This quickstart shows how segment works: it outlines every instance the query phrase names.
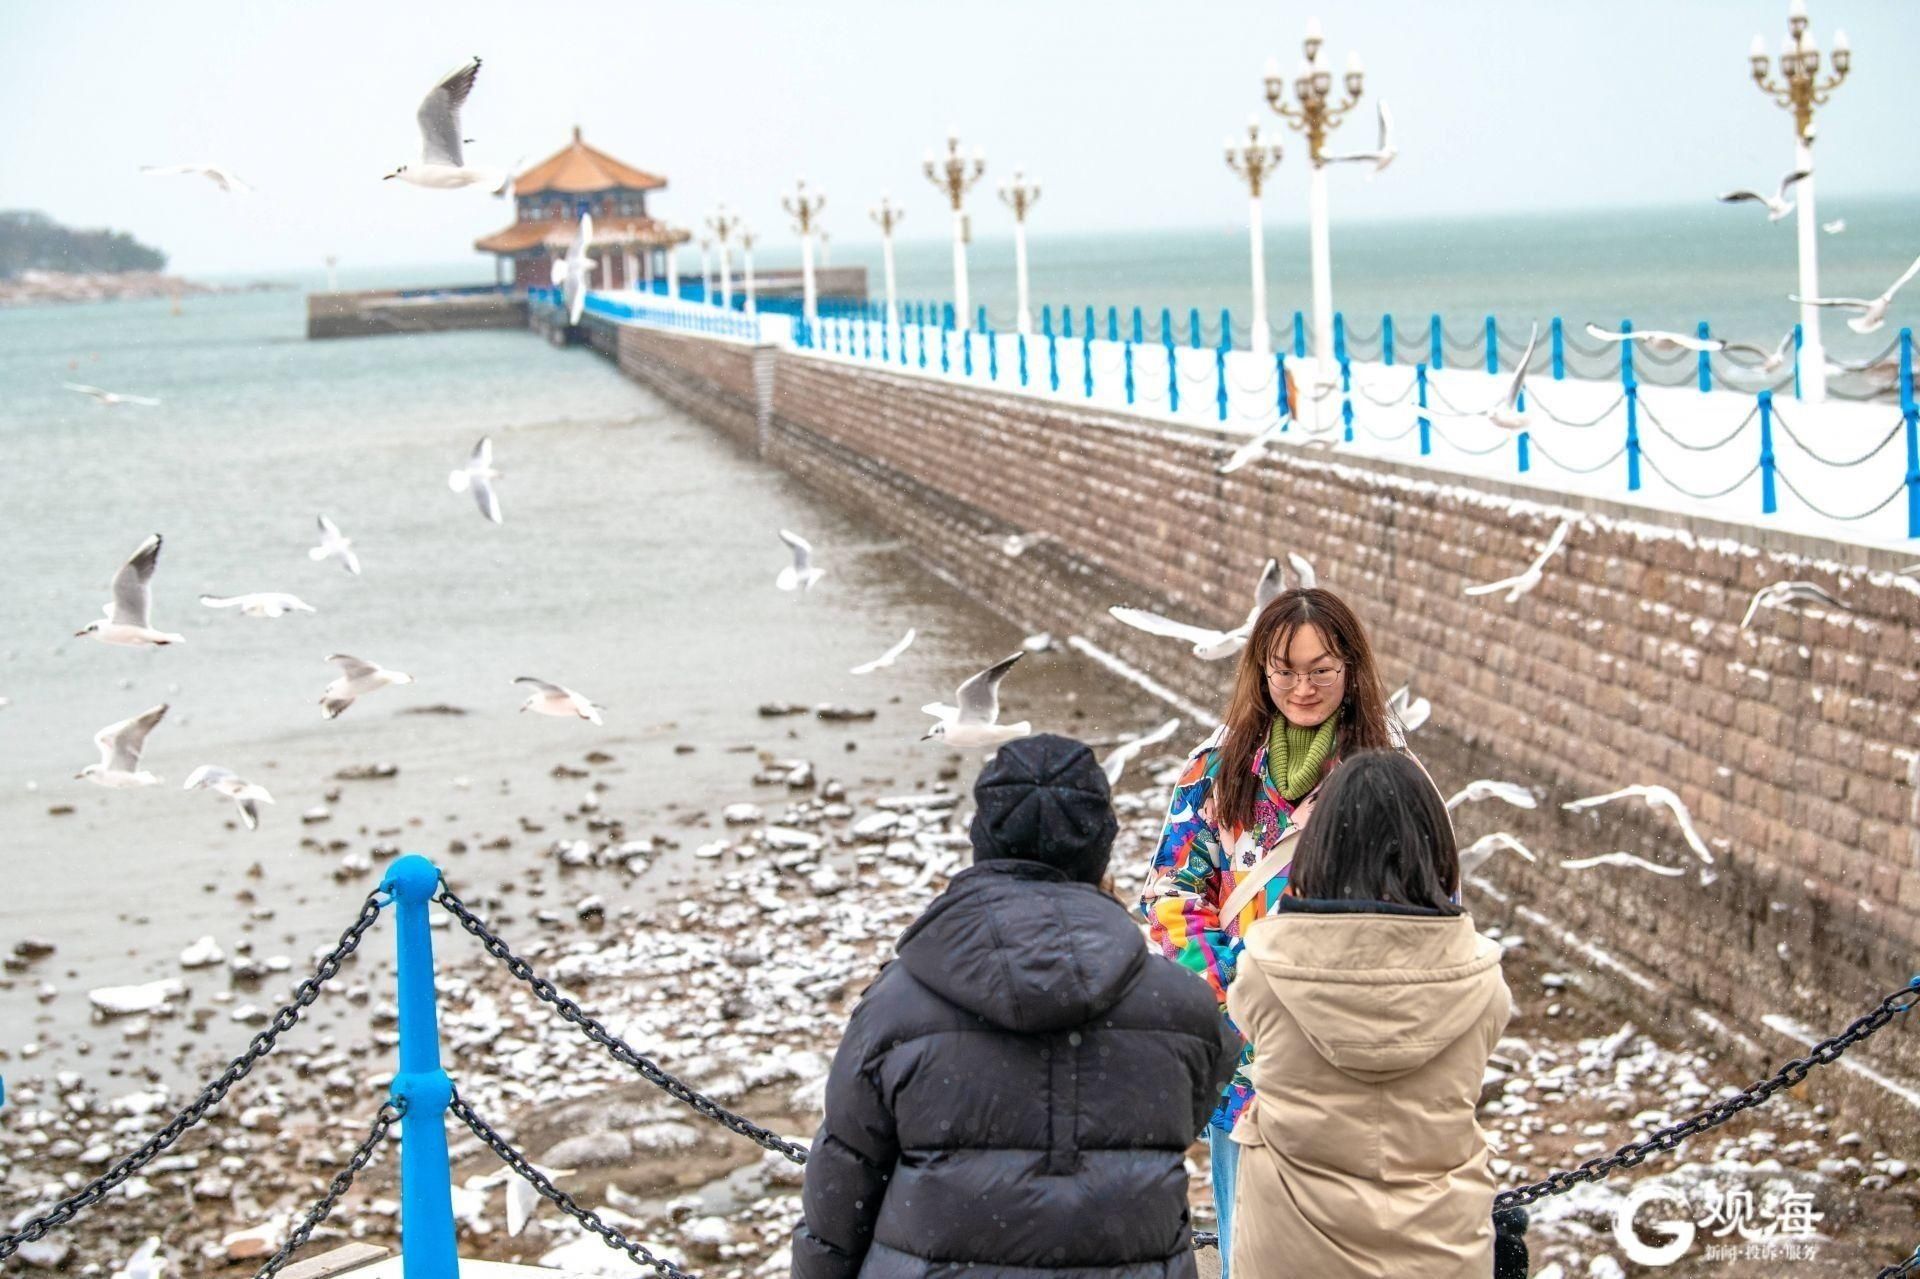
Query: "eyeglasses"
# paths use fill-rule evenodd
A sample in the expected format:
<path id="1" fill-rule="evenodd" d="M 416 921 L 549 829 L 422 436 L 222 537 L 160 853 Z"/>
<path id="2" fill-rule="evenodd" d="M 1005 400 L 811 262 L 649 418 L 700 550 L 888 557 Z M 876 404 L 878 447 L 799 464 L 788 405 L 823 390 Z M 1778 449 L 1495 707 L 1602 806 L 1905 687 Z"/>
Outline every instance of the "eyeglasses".
<path id="1" fill-rule="evenodd" d="M 1314 687 L 1324 689 L 1332 686 L 1343 674 L 1344 664 L 1335 663 L 1316 667 L 1305 673 L 1304 678 Z M 1267 673 L 1274 685 L 1283 690 L 1292 690 L 1302 676 L 1294 671 L 1269 667 Z"/>

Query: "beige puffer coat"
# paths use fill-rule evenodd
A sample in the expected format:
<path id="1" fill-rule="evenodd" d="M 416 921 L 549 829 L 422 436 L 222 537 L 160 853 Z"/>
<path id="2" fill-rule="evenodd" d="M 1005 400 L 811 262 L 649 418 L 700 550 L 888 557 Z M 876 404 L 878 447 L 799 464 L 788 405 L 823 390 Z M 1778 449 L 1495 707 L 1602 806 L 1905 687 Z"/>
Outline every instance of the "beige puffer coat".
<path id="1" fill-rule="evenodd" d="M 1487 1279 L 1493 1272 L 1492 1177 L 1486 1140 L 1475 1116 L 1486 1061 L 1512 1014 L 1510 995 L 1500 969 L 1501 947 L 1477 934 L 1470 916 L 1409 912 L 1373 903 L 1308 902 L 1286 897 L 1277 912 L 1251 926 L 1229 1000 L 1230 1015 L 1255 1046 L 1252 1081 L 1258 1101 L 1233 1131 L 1242 1148 L 1236 1184 L 1232 1267 L 1237 1279 L 1360 1279 L 1389 1274 L 1428 1279 Z"/>

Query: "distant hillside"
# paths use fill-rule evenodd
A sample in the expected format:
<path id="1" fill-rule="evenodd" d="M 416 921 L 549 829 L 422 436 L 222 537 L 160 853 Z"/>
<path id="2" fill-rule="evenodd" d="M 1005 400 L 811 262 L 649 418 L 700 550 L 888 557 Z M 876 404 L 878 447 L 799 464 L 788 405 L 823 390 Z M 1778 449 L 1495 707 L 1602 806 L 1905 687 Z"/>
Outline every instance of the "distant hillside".
<path id="1" fill-rule="evenodd" d="M 102 229 L 83 230 L 64 227 L 42 212 L 26 210 L 0 211 L 0 279 L 10 279 L 23 271 L 36 269 L 78 273 L 108 273 L 163 270 L 167 260 L 165 253 L 136 241 L 130 234 Z"/>

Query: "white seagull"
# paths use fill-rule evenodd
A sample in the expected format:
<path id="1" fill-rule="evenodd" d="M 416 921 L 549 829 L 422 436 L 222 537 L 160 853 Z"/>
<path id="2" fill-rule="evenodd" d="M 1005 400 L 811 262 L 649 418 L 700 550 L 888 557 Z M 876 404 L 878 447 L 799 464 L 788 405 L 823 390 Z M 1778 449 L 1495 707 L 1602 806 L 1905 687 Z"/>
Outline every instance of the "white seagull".
<path id="1" fill-rule="evenodd" d="M 1562 808 L 1568 811 L 1577 812 L 1626 798 L 1639 798 L 1652 808 L 1664 807 L 1673 815 L 1687 844 L 1702 861 L 1709 865 L 1715 864 L 1713 855 L 1694 827 L 1689 811 L 1672 789 L 1657 785 L 1635 785 L 1602 795 L 1575 800 L 1563 804 Z"/>
<path id="2" fill-rule="evenodd" d="M 1378 143 L 1374 150 L 1322 157 L 1322 164 L 1350 162 L 1370 162 L 1374 169 L 1368 175 L 1369 180 L 1387 167 L 1397 157 L 1397 150 L 1391 142 L 1392 119 L 1387 103 L 1383 98 L 1377 105 L 1378 131 Z"/>
<path id="3" fill-rule="evenodd" d="M 1001 681 L 1024 654 L 1016 652 L 987 669 L 970 677 L 959 686 L 956 695 L 957 707 L 935 702 L 923 706 L 922 711 L 937 718 L 921 740 L 939 740 L 956 749 L 993 747 L 1031 733 L 1031 724 L 1025 720 L 1008 726 L 997 723 L 999 711 L 998 688 Z"/>
<path id="4" fill-rule="evenodd" d="M 1497 852 L 1504 850 L 1511 851 L 1530 862 L 1537 862 L 1537 857 L 1517 839 L 1505 832 L 1495 832 L 1480 838 L 1459 852 L 1460 872 L 1462 878 L 1475 873 Z"/>
<path id="5" fill-rule="evenodd" d="M 463 160 L 463 139 L 460 124 L 460 110 L 471 91 L 482 61 L 477 57 L 446 75 L 426 94 L 415 115 L 422 137 L 422 156 L 420 165 L 403 165 L 384 177 L 436 189 L 453 189 L 478 184 L 492 189 L 502 187 L 504 180 L 500 173 L 465 166 Z"/>
<path id="6" fill-rule="evenodd" d="M 358 699 L 390 685 L 414 683 L 412 676 L 396 671 L 392 671 L 350 655 L 332 654 L 323 660 L 340 666 L 342 674 L 327 686 L 320 701 L 324 719 L 337 718 Z"/>
<path id="7" fill-rule="evenodd" d="M 876 658 L 851 668 L 849 673 L 853 675 L 865 675 L 884 667 L 890 667 L 913 643 L 917 636 L 917 630 L 911 627 L 905 634 L 903 638 Z"/>
<path id="8" fill-rule="evenodd" d="M 1678 877 L 1685 874 L 1684 868 L 1662 866 L 1624 851 L 1616 851 L 1607 854 L 1575 859 L 1563 859 L 1559 864 L 1565 870 L 1583 870 L 1598 866 L 1620 866 L 1642 870 L 1666 877 Z"/>
<path id="9" fill-rule="evenodd" d="M 498 499 L 491 481 L 500 474 L 493 469 L 490 437 L 483 436 L 474 447 L 465 466 L 450 473 L 448 479 L 449 488 L 456 493 L 471 491 L 481 513 L 491 522 L 499 525 L 502 521 Z"/>
<path id="10" fill-rule="evenodd" d="M 361 571 L 360 561 L 352 548 L 352 543 L 327 516 L 323 514 L 316 517 L 322 540 L 318 546 L 309 549 L 308 554 L 311 560 L 321 562 L 329 558 L 338 558 L 345 569 L 351 574 L 359 575 Z"/>
<path id="11" fill-rule="evenodd" d="M 1740 631 L 1747 629 L 1762 606 L 1780 607 L 1790 604 L 1816 604 L 1843 612 L 1847 607 L 1816 583 L 1804 581 L 1788 581 L 1769 585 L 1756 592 L 1749 604 L 1739 626 Z"/>
<path id="12" fill-rule="evenodd" d="M 1149 732 L 1120 745 L 1110 752 L 1102 762 L 1102 768 L 1110 785 L 1117 785 L 1127 765 L 1150 747 L 1167 741 L 1179 728 L 1181 721 L 1178 717 L 1168 720 Z"/>
<path id="13" fill-rule="evenodd" d="M 533 677 L 516 677 L 512 683 L 531 685 L 536 691 L 519 707 L 522 712 L 530 711 L 547 716 L 580 718 L 596 725 L 602 724 L 601 712 L 604 708 L 592 702 L 582 695 L 564 686 Z"/>
<path id="14" fill-rule="evenodd" d="M 140 756 L 148 735 L 170 708 L 163 702 L 137 716 L 102 728 L 94 737 L 94 743 L 101 753 L 101 761 L 85 767 L 76 777 L 110 789 L 120 789 L 157 785 L 162 779 L 139 767 Z"/>
<path id="15" fill-rule="evenodd" d="M 292 594 L 279 592 L 255 592 L 232 597 L 218 597 L 203 593 L 199 598 L 202 604 L 211 608 L 237 608 L 243 616 L 267 619 L 278 618 L 290 612 L 314 613 L 315 609 Z"/>
<path id="16" fill-rule="evenodd" d="M 1883 326 L 1895 294 L 1920 271 L 1920 257 L 1916 257 L 1906 270 L 1880 295 L 1871 299 L 1847 298 L 1814 298 L 1804 299 L 1789 294 L 1790 301 L 1826 308 L 1841 308 L 1859 310 L 1860 314 L 1846 319 L 1847 326 L 1856 333 L 1871 334 Z"/>
<path id="17" fill-rule="evenodd" d="M 1839 234 L 1846 230 L 1847 224 L 1845 219 L 1841 218 L 1826 222 L 1821 224 L 1821 229 L 1828 234 Z"/>
<path id="18" fill-rule="evenodd" d="M 63 388 L 89 396 L 105 407 L 114 407 L 124 404 L 147 406 L 158 406 L 162 401 L 151 397 L 111 392 L 91 385 L 63 382 Z"/>
<path id="19" fill-rule="evenodd" d="M 593 236 L 593 223 L 590 213 L 582 213 L 577 233 L 570 245 L 565 258 L 552 263 L 552 279 L 562 290 L 562 299 L 568 311 L 570 324 L 577 325 L 580 321 L 592 272 L 597 265 L 596 260 L 587 255 Z"/>
<path id="20" fill-rule="evenodd" d="M 1770 197 L 1762 193 L 1746 189 L 1738 189 L 1721 194 L 1718 199 L 1724 203 L 1757 202 L 1767 209 L 1769 222 L 1780 222 L 1794 210 L 1794 203 L 1786 198 L 1789 188 L 1811 175 L 1811 170 L 1797 170 L 1787 174 L 1782 178 L 1776 194 Z"/>
<path id="21" fill-rule="evenodd" d="M 101 617 L 75 633 L 76 637 L 91 637 L 103 643 L 132 647 L 161 646 L 183 642 L 185 636 L 156 630 L 150 624 L 151 595 L 150 586 L 162 544 L 161 535 L 155 534 L 147 538 L 112 578 L 110 599 Z"/>
<path id="22" fill-rule="evenodd" d="M 1534 323 L 1526 349 L 1514 370 L 1514 374 L 1506 395 L 1487 415 L 1488 422 L 1502 429 L 1517 431 L 1527 429 L 1529 414 L 1521 405 L 1530 363 L 1536 349 L 1538 336 L 1538 324 Z"/>
<path id="23" fill-rule="evenodd" d="M 1301 589 L 1314 589 L 1317 585 L 1317 574 L 1311 562 L 1301 555 L 1290 551 L 1287 555 L 1287 559 L 1295 574 Z"/>
<path id="24" fill-rule="evenodd" d="M 1771 375 L 1785 365 L 1793 345 L 1794 331 L 1789 328 L 1772 351 L 1747 343 L 1726 343 L 1723 348 L 1726 352 L 1740 352 L 1757 357 L 1759 362 L 1745 369 Z"/>
<path id="25" fill-rule="evenodd" d="M 1190 644 L 1193 656 L 1204 661 L 1219 660 L 1237 655 L 1245 646 L 1261 610 L 1284 590 L 1284 577 L 1276 561 L 1269 558 L 1256 585 L 1254 605 L 1246 619 L 1232 630 L 1220 631 L 1176 621 L 1149 611 L 1123 606 L 1110 607 L 1108 613 L 1121 623 L 1153 635 L 1179 639 Z"/>
<path id="26" fill-rule="evenodd" d="M 252 191 L 252 187 L 227 168 L 212 164 L 178 164 L 165 166 L 140 165 L 140 172 L 152 176 L 198 175 L 207 178 L 224 193 L 244 193 Z"/>
<path id="27" fill-rule="evenodd" d="M 233 800 L 247 828 L 252 831 L 258 828 L 259 816 L 258 804 L 262 802 L 270 804 L 275 801 L 265 788 L 245 780 L 226 768 L 209 764 L 197 767 L 189 776 L 183 786 L 184 790 L 210 789 Z"/>
<path id="28" fill-rule="evenodd" d="M 784 529 L 778 532 L 779 539 L 791 549 L 793 563 L 781 570 L 776 579 L 776 587 L 783 591 L 807 591 L 824 575 L 825 570 L 812 564 L 813 548 L 807 540 L 792 532 Z"/>
<path id="29" fill-rule="evenodd" d="M 1217 474 L 1225 475 L 1234 473 L 1262 454 L 1268 446 L 1283 439 L 1292 421 L 1291 416 L 1287 416 L 1255 433 L 1248 441 L 1233 451 L 1226 461 L 1216 468 Z"/>
<path id="30" fill-rule="evenodd" d="M 1403 734 L 1409 734 L 1419 729 L 1430 719 L 1432 708 L 1428 698 L 1413 696 L 1410 686 L 1400 686 L 1387 700 L 1387 708 L 1397 722 L 1398 727 Z"/>
<path id="31" fill-rule="evenodd" d="M 1532 792 L 1514 783 L 1485 779 L 1476 779 L 1446 800 L 1445 805 L 1450 812 L 1465 804 L 1497 799 L 1519 808 L 1532 809 L 1538 805 Z"/>
<path id="32" fill-rule="evenodd" d="M 1469 596 L 1479 596 L 1507 590 L 1506 602 L 1511 603 L 1537 586 L 1543 577 L 1545 565 L 1567 540 L 1571 522 L 1563 519 L 1555 529 L 1541 553 L 1520 574 L 1494 582 L 1463 587 L 1463 593 Z"/>
<path id="33" fill-rule="evenodd" d="M 1610 330 L 1590 322 L 1584 327 L 1587 335 L 1603 342 L 1639 344 L 1654 352 L 1665 355 L 1680 351 L 1717 353 L 1726 350 L 1729 345 L 1724 339 L 1704 338 L 1677 332 L 1651 329 L 1624 331 Z M 1747 350 L 1758 350 L 1747 346 Z"/>

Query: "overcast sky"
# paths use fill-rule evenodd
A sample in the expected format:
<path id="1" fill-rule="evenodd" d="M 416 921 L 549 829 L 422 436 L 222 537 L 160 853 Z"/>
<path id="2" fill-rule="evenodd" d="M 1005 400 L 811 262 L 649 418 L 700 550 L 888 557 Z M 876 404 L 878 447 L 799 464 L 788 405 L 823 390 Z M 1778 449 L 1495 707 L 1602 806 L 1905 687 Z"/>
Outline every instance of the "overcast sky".
<path id="1" fill-rule="evenodd" d="M 330 251 L 358 264 L 449 261 L 511 217 L 503 204 L 476 192 L 430 192 L 379 179 L 419 150 L 412 112 L 435 78 L 476 53 L 485 63 L 465 117 L 469 162 L 498 165 L 550 155 L 578 122 L 591 142 L 671 181 L 652 211 L 686 225 L 728 200 L 772 242 L 788 233 L 777 199 L 800 173 L 829 194 L 826 222 L 840 244 L 872 237 L 864 210 L 883 189 L 908 206 L 907 233 L 945 234 L 944 206 L 918 167 L 951 126 L 987 150 L 988 174 L 972 205 L 976 230 L 990 235 L 1009 217 L 989 189 L 1018 165 L 1045 185 L 1036 218 L 1051 231 L 1218 226 L 1245 218 L 1245 190 L 1223 165 L 1221 143 L 1257 111 L 1272 129 L 1260 80 L 1268 53 L 1292 70 L 1309 7 L 1293 3 L 979 0 L 963 5 L 891 0 L 649 0 L 588 5 L 387 0 L 377 3 L 12 2 L 0 48 L 0 208 L 39 208 L 70 224 L 121 227 L 166 250 L 184 272 L 313 267 Z M 1757 32 L 1776 50 L 1785 29 L 1785 0 L 1650 0 L 1553 4 L 1532 0 L 1348 0 L 1319 5 L 1336 69 L 1354 49 L 1367 60 L 1367 93 L 1393 105 L 1401 158 L 1378 182 L 1338 173 L 1334 203 L 1344 219 L 1695 202 L 1731 185 L 1774 184 L 1792 157 L 1788 119 L 1748 81 L 1747 46 Z M 1911 0 L 1813 0 L 1814 29 L 1824 49 L 1842 26 L 1856 47 L 1855 75 L 1820 116 L 1821 187 L 1826 196 L 1920 192 L 1910 141 L 1920 89 L 1920 16 Z M 201 179 L 141 177 L 138 165 L 202 160 L 226 164 L 260 189 L 252 198 L 226 198 Z M 1268 191 L 1269 222 L 1304 217 L 1304 144 L 1289 131 L 1283 171 Z M 1340 148 L 1369 145 L 1374 119 L 1365 106 L 1335 139 Z"/>

